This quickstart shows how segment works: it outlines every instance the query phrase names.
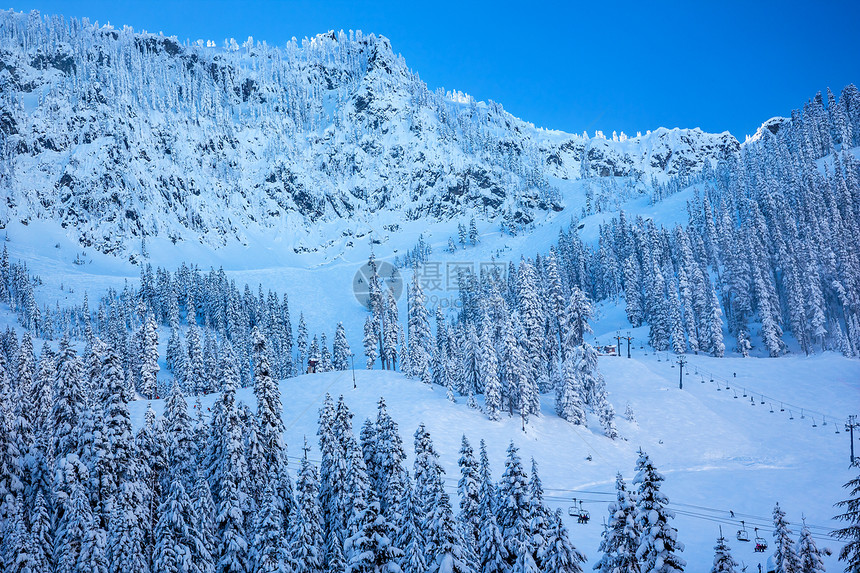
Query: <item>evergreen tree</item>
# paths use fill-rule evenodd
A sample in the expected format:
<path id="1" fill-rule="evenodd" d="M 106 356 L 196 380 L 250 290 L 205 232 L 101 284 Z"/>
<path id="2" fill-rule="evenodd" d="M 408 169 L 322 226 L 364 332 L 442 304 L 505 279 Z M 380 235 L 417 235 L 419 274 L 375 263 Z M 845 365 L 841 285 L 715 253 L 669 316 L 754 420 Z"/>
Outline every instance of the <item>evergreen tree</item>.
<path id="1" fill-rule="evenodd" d="M 163 484 L 164 490 L 168 488 L 173 475 L 178 475 L 184 477 L 189 476 L 192 468 L 192 445 L 191 420 L 183 393 L 178 383 L 174 381 L 171 391 L 165 402 L 165 430 L 167 441 L 167 457 L 169 461 L 170 477 L 166 477 Z"/>
<path id="2" fill-rule="evenodd" d="M 526 475 L 522 466 L 517 450 L 512 441 L 507 450 L 508 455 L 505 464 L 505 470 L 498 486 L 498 495 L 499 505 L 496 509 L 498 522 L 505 542 L 508 555 L 508 564 L 512 567 L 516 567 L 515 563 L 523 558 L 523 551 L 533 556 L 534 552 L 530 536 L 529 507 L 530 502 Z"/>
<path id="3" fill-rule="evenodd" d="M 448 495 L 444 491 L 440 494 L 427 524 L 428 540 L 429 566 L 428 573 L 473 573 L 475 569 L 474 563 L 471 562 L 468 550 L 464 547 L 456 526 Z"/>
<path id="4" fill-rule="evenodd" d="M 540 567 L 544 565 L 540 557 L 547 545 L 549 538 L 549 530 L 552 526 L 553 516 L 543 501 L 543 488 L 539 475 L 536 461 L 532 457 L 531 474 L 529 480 L 529 505 L 528 510 L 530 545 L 534 554 L 534 560 Z"/>
<path id="5" fill-rule="evenodd" d="M 157 327 L 154 315 L 149 314 L 142 329 L 141 340 L 141 354 L 140 393 L 145 397 L 151 399 L 155 398 L 157 391 L 157 374 L 159 370 L 158 359 L 158 338 Z"/>
<path id="6" fill-rule="evenodd" d="M 539 555 L 542 566 L 541 571 L 564 573 L 582 573 L 582 565 L 586 560 L 585 556 L 576 549 L 570 541 L 568 532 L 563 522 L 561 510 L 556 510 L 555 514 L 551 514 L 551 518 L 547 532 L 546 542 Z M 619 573 L 623 571 L 629 573 L 630 570 L 617 569 Z"/>
<path id="7" fill-rule="evenodd" d="M 244 502 L 245 498 L 246 461 L 243 449 L 241 422 L 236 408 L 232 408 L 225 413 L 224 427 L 217 430 L 223 432 L 221 458 L 218 462 L 219 485 L 218 500 L 215 522 L 217 534 L 216 547 L 217 545 L 216 573 L 247 573 L 249 569 L 247 559 L 248 545 L 245 528 Z M 225 387 L 225 393 L 231 392 L 231 388 Z"/>
<path id="8" fill-rule="evenodd" d="M 33 508 L 30 513 L 30 552 L 34 571 L 51 571 L 53 545 L 51 521 L 42 491 L 38 491 L 36 497 Z"/>
<path id="9" fill-rule="evenodd" d="M 372 316 L 368 316 L 365 322 L 363 343 L 367 359 L 366 366 L 368 370 L 372 369 L 378 355 L 379 335 L 374 322 Z"/>
<path id="10" fill-rule="evenodd" d="M 480 563 L 479 573 L 503 573 L 507 571 L 508 554 L 503 537 L 496 518 L 490 505 L 485 503 L 481 509 L 481 530 L 479 536 L 478 549 L 477 553 Z"/>
<path id="11" fill-rule="evenodd" d="M 282 418 L 282 406 L 279 387 L 272 375 L 268 359 L 267 343 L 265 338 L 259 330 L 255 328 L 252 332 L 254 364 L 254 392 L 257 399 L 257 418 L 265 465 L 263 475 L 279 475 L 286 453 L 282 435 L 284 430 Z"/>
<path id="12" fill-rule="evenodd" d="M 209 484 L 202 472 L 198 472 L 196 483 L 192 496 L 192 510 L 196 521 L 192 525 L 193 542 L 191 544 L 192 555 L 191 560 L 193 573 L 213 573 L 215 566 L 213 555 L 215 549 L 214 534 L 215 508 Z"/>
<path id="13" fill-rule="evenodd" d="M 332 357 L 333 367 L 336 370 L 343 371 L 349 369 L 349 360 L 351 355 L 351 351 L 345 334 L 345 330 L 342 322 L 339 322 L 336 330 Z"/>
<path id="14" fill-rule="evenodd" d="M 57 524 L 54 557 L 57 573 L 77 573 L 78 565 L 87 534 L 93 521 L 91 508 L 83 485 L 79 482 L 73 482 L 72 487 L 72 492 L 62 519 Z"/>
<path id="15" fill-rule="evenodd" d="M 397 561 L 402 557 L 403 552 L 391 543 L 391 527 L 384 515 L 380 513 L 379 506 L 374 494 L 371 490 L 366 509 L 362 516 L 360 529 L 350 538 L 350 545 L 353 549 L 352 556 L 349 561 L 346 569 L 347 573 L 401 573 L 401 568 Z"/>
<path id="16" fill-rule="evenodd" d="M 616 501 L 609 505 L 609 519 L 606 528 L 602 534 L 602 538 L 599 550 L 602 554 L 601 558 L 595 565 L 594 569 L 602 573 L 609 573 L 622 572 L 637 573 L 641 570 L 637 557 L 637 550 L 639 546 L 640 534 L 636 522 L 636 507 L 631 494 L 627 490 L 622 476 L 619 472 L 616 477 Z"/>
<path id="17" fill-rule="evenodd" d="M 711 569 L 711 573 L 735 573 L 738 564 L 732 556 L 727 543 L 721 532 L 721 534 L 717 541 L 717 545 L 715 547 L 715 554 L 713 567 Z"/>
<path id="18" fill-rule="evenodd" d="M 839 560 L 846 563 L 846 572 L 855 573 L 860 571 L 860 474 L 848 482 L 844 486 L 849 492 L 849 498 L 838 502 L 836 506 L 844 509 L 844 513 L 837 515 L 835 519 L 844 522 L 845 526 L 834 531 L 833 536 L 845 543 L 839 554 Z M 855 464 L 855 471 L 859 466 Z"/>
<path id="19" fill-rule="evenodd" d="M 170 482 L 166 497 L 159 507 L 159 517 L 155 530 L 155 538 L 156 542 L 153 557 L 153 568 L 157 571 L 167 573 L 183 573 L 190 571 L 193 555 L 193 548 L 191 544 L 194 539 L 192 534 L 193 520 L 193 512 L 190 500 L 184 487 L 182 476 L 174 475 Z"/>
<path id="20" fill-rule="evenodd" d="M 256 533 L 250 553 L 250 570 L 256 573 L 285 573 L 290 570 L 285 562 L 282 544 L 283 533 L 281 529 L 283 518 L 276 490 L 276 475 L 269 475 L 265 481 L 266 483 L 259 514 L 257 518 Z M 304 561 L 296 560 L 296 565 L 300 567 L 306 565 Z M 310 563 L 303 571 L 316 570 L 311 568 L 314 563 Z"/>
<path id="21" fill-rule="evenodd" d="M 799 573 L 801 569 L 799 558 L 795 550 L 794 543 L 791 536 L 792 532 L 785 518 L 785 513 L 777 503 L 774 508 L 773 513 L 774 529 L 773 533 L 775 549 L 774 551 L 773 560 L 775 567 L 775 573 Z"/>
<path id="22" fill-rule="evenodd" d="M 318 573 L 323 571 L 323 549 L 324 543 L 322 518 L 319 505 L 319 486 L 316 468 L 307 460 L 307 447 L 305 443 L 305 454 L 302 460 L 298 479 L 296 483 L 297 497 L 297 509 L 291 534 L 292 559 L 296 564 L 295 573 Z"/>
<path id="23" fill-rule="evenodd" d="M 677 531 L 668 521 L 674 518 L 674 513 L 666 507 L 670 501 L 660 490 L 660 485 L 664 478 L 656 469 L 646 453 L 640 450 L 636 467 L 637 473 L 633 483 L 638 485 L 636 500 L 636 524 L 640 532 L 639 545 L 636 554 L 643 572 L 668 573 L 683 571 L 687 563 L 676 554 L 684 549 L 684 545 L 677 541 Z"/>
<path id="24" fill-rule="evenodd" d="M 577 375 L 577 369 L 574 362 L 573 356 L 561 365 L 561 377 L 556 388 L 556 398 L 555 405 L 557 414 L 564 419 L 572 423 L 579 425 L 585 425 L 586 421 L 586 415 L 582 398 L 582 390 Z"/>
<path id="25" fill-rule="evenodd" d="M 825 568 L 823 561 L 823 551 L 818 549 L 809 529 L 804 521 L 798 545 L 798 553 L 800 564 L 800 571 L 803 573 L 825 573 Z"/>
<path id="26" fill-rule="evenodd" d="M 400 501 L 400 507 L 399 512 L 402 517 L 401 525 L 396 534 L 396 541 L 395 545 L 402 548 L 404 553 L 400 560 L 401 569 L 405 573 L 425 573 L 427 569 L 426 554 L 425 550 L 426 542 L 422 525 L 422 516 L 417 513 L 413 498 L 411 483 L 407 476 L 404 486 L 403 496 Z"/>
<path id="27" fill-rule="evenodd" d="M 399 500 L 403 494 L 405 475 L 404 461 L 406 457 L 402 442 L 397 425 L 388 413 L 384 398 L 379 399 L 375 429 L 376 433 L 376 442 L 374 463 L 370 465 L 375 468 L 374 477 L 374 488 L 380 500 L 380 507 L 384 515 L 388 517 L 394 527 L 402 517 L 399 513 Z"/>
<path id="28" fill-rule="evenodd" d="M 483 389 L 486 412 L 490 420 L 499 420 L 502 407 L 502 389 L 499 374 L 498 360 L 492 338 L 489 319 L 485 314 L 484 326 L 481 335 L 478 351 L 478 368 L 480 373 L 481 385 Z"/>
<path id="29" fill-rule="evenodd" d="M 430 330 L 427 310 L 425 306 L 426 299 L 419 281 L 415 280 L 410 287 L 410 302 L 408 324 L 409 346 L 409 362 L 411 366 L 411 373 L 427 384 L 431 384 L 430 368 L 432 337 Z"/>
<path id="30" fill-rule="evenodd" d="M 460 500 L 460 510 L 459 517 L 464 533 L 464 541 L 472 550 L 477 550 L 481 528 L 480 487 L 480 480 L 478 463 L 474 456 L 474 452 L 464 433 L 461 444 L 460 455 L 458 463 L 460 470 L 460 478 L 458 482 L 458 493 Z"/>

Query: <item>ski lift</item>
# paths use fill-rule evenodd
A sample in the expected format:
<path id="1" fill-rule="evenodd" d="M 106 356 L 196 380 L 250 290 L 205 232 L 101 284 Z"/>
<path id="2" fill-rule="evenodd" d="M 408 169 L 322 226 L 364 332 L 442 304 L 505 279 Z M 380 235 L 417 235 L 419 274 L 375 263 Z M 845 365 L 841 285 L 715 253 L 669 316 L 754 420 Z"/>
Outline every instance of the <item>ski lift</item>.
<path id="1" fill-rule="evenodd" d="M 579 512 L 577 522 L 580 524 L 587 524 L 590 519 L 590 515 L 588 511 L 582 507 L 582 500 L 579 500 Z"/>
<path id="2" fill-rule="evenodd" d="M 773 405 L 771 402 L 770 407 L 770 413 L 774 413 Z"/>
<path id="3" fill-rule="evenodd" d="M 763 396 L 764 395 L 760 395 L 760 404 L 762 405 L 766 404 L 765 403 Z"/>
<path id="4" fill-rule="evenodd" d="M 813 416 L 812 421 L 812 426 L 813 428 L 817 427 L 817 424 L 816 424 Z"/>
<path id="5" fill-rule="evenodd" d="M 748 397 L 748 395 L 744 387 L 743 392 L 743 396 L 744 398 Z"/>
<path id="6" fill-rule="evenodd" d="M 780 408 L 780 412 L 784 412 L 785 410 L 783 405 L 781 401 Z"/>
<path id="7" fill-rule="evenodd" d="M 790 414 L 789 420 L 794 420 L 793 414 L 791 410 L 789 410 L 789 414 Z"/>
<path id="8" fill-rule="evenodd" d="M 728 384 L 727 382 L 726 385 L 726 390 L 727 390 L 731 389 L 729 385 Z"/>
<path id="9" fill-rule="evenodd" d="M 735 391 L 734 390 L 734 394 L 733 398 L 736 399 L 738 398 L 737 392 Z"/>
<path id="10" fill-rule="evenodd" d="M 768 547 L 767 541 L 762 537 L 758 533 L 758 529 L 756 526 L 755 531 L 755 547 L 754 551 L 757 552 L 762 553 L 766 551 Z"/>
<path id="11" fill-rule="evenodd" d="M 578 499 L 574 497 L 573 500 L 574 505 L 570 506 L 569 505 L 568 512 L 569 516 L 573 517 L 579 515 L 579 510 L 576 504 Z"/>
<path id="12" fill-rule="evenodd" d="M 738 530 L 736 536 L 737 540 L 743 542 L 749 542 L 750 540 L 749 534 L 745 528 L 745 524 L 743 520 L 741 521 L 742 529 Z"/>

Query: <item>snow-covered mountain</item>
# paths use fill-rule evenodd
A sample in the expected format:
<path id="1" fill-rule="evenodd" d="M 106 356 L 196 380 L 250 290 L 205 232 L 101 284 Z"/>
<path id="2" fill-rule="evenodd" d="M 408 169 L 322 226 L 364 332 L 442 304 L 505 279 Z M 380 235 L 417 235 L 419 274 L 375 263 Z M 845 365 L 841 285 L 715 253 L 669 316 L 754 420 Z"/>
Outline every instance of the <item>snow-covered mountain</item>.
<path id="1" fill-rule="evenodd" d="M 509 114 L 497 102 L 477 102 L 465 94 L 431 91 L 382 36 L 332 32 L 277 48 L 250 40 L 241 46 L 232 40 L 219 49 L 210 42 L 181 44 L 176 39 L 53 16 L 1 12 L 0 17 L 0 185 L 6 200 L 0 208 L 0 224 L 47 219 L 62 223 L 72 239 L 103 252 L 122 252 L 145 236 L 197 242 L 216 248 L 235 242 L 246 245 L 248 230 L 303 234 L 318 222 L 346 222 L 336 233 L 350 237 L 365 236 L 375 223 L 421 219 L 445 220 L 475 211 L 487 218 L 505 217 L 511 224 L 529 224 L 538 213 L 563 209 L 562 180 L 627 175 L 647 181 L 692 173 L 739 150 L 739 143 L 730 133 L 708 134 L 698 129 L 661 129 L 639 136 L 590 137 L 540 129 Z"/>

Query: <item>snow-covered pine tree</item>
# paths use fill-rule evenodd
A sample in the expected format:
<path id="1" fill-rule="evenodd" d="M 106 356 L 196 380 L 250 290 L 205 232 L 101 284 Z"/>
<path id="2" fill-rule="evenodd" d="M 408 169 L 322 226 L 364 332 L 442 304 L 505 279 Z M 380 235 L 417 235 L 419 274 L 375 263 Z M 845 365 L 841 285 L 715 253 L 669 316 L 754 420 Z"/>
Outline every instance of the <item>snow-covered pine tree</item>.
<path id="1" fill-rule="evenodd" d="M 192 533 L 194 538 L 191 544 L 192 553 L 191 560 L 194 573 L 214 573 L 215 565 L 213 554 L 215 550 L 214 536 L 215 532 L 215 508 L 209 484 L 205 478 L 202 471 L 198 471 L 196 483 L 192 495 L 192 509 L 195 520 L 192 524 Z"/>
<path id="2" fill-rule="evenodd" d="M 685 570 L 686 562 L 676 554 L 685 548 L 677 539 L 677 530 L 671 525 L 669 520 L 674 518 L 674 513 L 666 507 L 670 501 L 660 490 L 660 485 L 664 478 L 656 469 L 647 454 L 640 449 L 636 467 L 638 473 L 632 482 L 638 485 L 636 497 L 636 524 L 640 532 L 640 540 L 636 555 L 643 571 L 658 573 L 672 573 Z"/>
<path id="3" fill-rule="evenodd" d="M 555 513 L 550 515 L 550 523 L 548 524 L 546 542 L 539 554 L 542 571 L 562 573 L 582 573 L 582 565 L 586 560 L 585 556 L 577 550 L 570 540 L 568 532 L 563 522 L 561 510 L 557 509 Z M 618 572 L 635 573 L 634 570 L 617 569 Z"/>
<path id="4" fill-rule="evenodd" d="M 400 565 L 403 573 L 423 573 L 427 572 L 426 543 L 423 526 L 423 516 L 419 515 L 413 500 L 413 489 L 407 473 L 404 480 L 404 488 L 403 495 L 399 502 L 399 513 L 402 519 L 399 530 L 395 532 L 396 546 L 402 548 L 403 554 L 400 560 Z"/>
<path id="5" fill-rule="evenodd" d="M 439 463 L 438 457 L 429 434 L 424 425 L 420 424 L 415 433 L 414 438 L 415 458 L 413 467 L 414 481 L 414 486 L 412 502 L 416 513 L 423 521 L 422 528 L 426 532 L 429 526 L 429 521 L 436 510 L 436 506 L 443 492 L 443 480 L 444 470 Z M 426 554 L 433 554 L 433 540 L 428 534 L 427 539 Z"/>
<path id="6" fill-rule="evenodd" d="M 367 506 L 362 515 L 360 529 L 349 539 L 349 544 L 353 549 L 352 555 L 347 564 L 346 573 L 401 573 L 401 568 L 398 562 L 404 553 L 392 543 L 391 525 L 386 518 L 380 511 L 379 503 L 373 490 L 369 490 Z"/>
<path id="7" fill-rule="evenodd" d="M 460 510 L 459 517 L 464 533 L 464 541 L 473 551 L 477 551 L 481 524 L 480 493 L 480 484 L 479 467 L 472 448 L 464 433 L 461 440 L 460 456 L 458 463 L 460 470 L 460 478 L 458 482 L 458 493 L 460 500 Z"/>
<path id="8" fill-rule="evenodd" d="M 334 370 L 343 371 L 349 369 L 351 352 L 345 333 L 345 330 L 342 322 L 338 322 L 335 335 L 332 360 Z"/>
<path id="9" fill-rule="evenodd" d="M 318 371 L 321 372 L 329 372 L 333 370 L 332 359 L 332 355 L 327 343 L 327 338 L 324 332 L 320 336 L 320 351 L 319 355 L 320 357 Z"/>
<path id="10" fill-rule="evenodd" d="M 367 359 L 366 364 L 367 369 L 373 369 L 374 364 L 378 355 L 379 334 L 371 315 L 365 319 L 363 345 Z"/>
<path id="11" fill-rule="evenodd" d="M 481 573 L 505 573 L 508 569 L 508 554 L 503 537 L 496 518 L 489 504 L 481 504 L 481 527 L 479 535 L 477 554 L 479 562 L 477 570 Z"/>
<path id="12" fill-rule="evenodd" d="M 78 563 L 87 533 L 93 521 L 92 510 L 83 484 L 79 481 L 74 481 L 71 486 L 71 494 L 67 503 L 61 519 L 57 522 L 54 555 L 57 573 L 78 573 Z"/>
<path id="13" fill-rule="evenodd" d="M 636 507 L 632 495 L 627 489 L 622 476 L 619 472 L 616 477 L 616 501 L 609 504 L 609 516 L 607 527 L 603 533 L 599 550 L 602 554 L 601 558 L 595 565 L 594 569 L 602 573 L 610 573 L 621 572 L 637 573 L 641 570 L 637 556 L 637 550 L 639 546 L 640 536 L 636 521 Z"/>
<path id="14" fill-rule="evenodd" d="M 397 339 L 399 330 L 399 315 L 396 300 L 393 292 L 391 288 L 386 288 L 385 293 L 383 313 L 384 318 L 382 331 L 381 335 L 384 349 L 383 357 L 384 367 L 387 369 L 396 370 L 398 355 Z"/>
<path id="15" fill-rule="evenodd" d="M 715 552 L 714 561 L 710 573 L 736 573 L 736 568 L 738 564 L 731 555 L 730 549 L 725 538 L 720 530 L 720 536 L 715 547 Z"/>
<path id="16" fill-rule="evenodd" d="M 470 553 L 464 545 L 459 533 L 447 493 L 443 491 L 440 494 L 426 525 L 428 540 L 429 565 L 428 573 L 475 573 L 475 565 L 470 559 Z"/>
<path id="17" fill-rule="evenodd" d="M 802 527 L 797 549 L 800 565 L 800 571 L 803 573 L 825 573 L 825 567 L 822 559 L 824 554 L 829 554 L 829 550 L 819 550 L 813 538 L 809 528 L 804 521 Z"/>
<path id="18" fill-rule="evenodd" d="M 216 573 L 248 573 L 248 542 L 246 537 L 243 501 L 247 493 L 247 469 L 242 436 L 242 426 L 238 410 L 225 401 L 225 416 L 223 427 L 214 430 L 221 433 L 221 458 L 214 461 L 218 466 L 218 499 L 215 522 L 216 532 Z M 225 394 L 233 394 L 233 381 L 228 382 L 225 375 Z M 232 402 L 232 396 L 228 399 Z"/>
<path id="19" fill-rule="evenodd" d="M 355 544 L 363 526 L 366 514 L 373 493 L 361 449 L 354 436 L 350 435 L 345 444 L 347 464 L 347 497 L 345 505 L 348 517 L 347 529 L 344 533 L 346 538 L 344 542 L 344 553 L 348 564 L 356 558 L 356 554 L 362 551 L 361 547 Z"/>
<path id="20" fill-rule="evenodd" d="M 189 325 L 186 337 L 187 349 L 187 365 L 185 371 L 185 377 L 186 391 L 195 395 L 210 392 L 208 385 L 209 377 L 205 370 L 202 343 L 200 339 L 200 330 L 193 318 Z"/>
<path id="21" fill-rule="evenodd" d="M 68 455 L 77 451 L 76 429 L 78 425 L 78 420 L 85 404 L 85 398 L 82 391 L 82 366 L 79 358 L 71 346 L 67 337 L 60 344 L 60 352 L 53 384 L 53 392 L 54 400 L 51 418 L 51 426 L 53 430 L 53 440 L 52 449 L 55 459 L 59 460 Z"/>
<path id="22" fill-rule="evenodd" d="M 512 441 L 507 450 L 507 457 L 505 463 L 505 470 L 498 485 L 498 506 L 496 510 L 497 520 L 503 536 L 508 556 L 508 565 L 514 568 L 516 562 L 522 559 L 522 552 L 526 552 L 533 557 L 534 551 L 530 537 L 529 510 L 529 496 L 527 479 L 517 450 Z"/>
<path id="23" fill-rule="evenodd" d="M 159 508 L 159 517 L 155 530 L 155 538 L 156 542 L 153 557 L 153 567 L 155 571 L 167 573 L 183 573 L 187 570 L 192 558 L 192 550 L 191 543 L 193 539 L 192 530 L 194 517 L 191 502 L 183 484 L 183 476 L 174 473 L 167 490 L 167 494 Z"/>
<path id="24" fill-rule="evenodd" d="M 411 372 L 426 384 L 432 383 L 430 369 L 432 353 L 432 335 L 430 329 L 425 296 L 419 280 L 414 280 L 410 288 L 410 299 L 408 323 L 409 361 L 411 368 Z"/>
<path id="25" fill-rule="evenodd" d="M 773 511 L 774 532 L 773 530 L 774 546 L 773 562 L 775 567 L 775 573 L 800 573 L 800 562 L 794 544 L 792 537 L 792 532 L 786 519 L 786 515 L 777 502 Z"/>
<path id="26" fill-rule="evenodd" d="M 118 485 L 130 479 L 136 479 L 134 437 L 128 404 L 132 397 L 124 380 L 120 358 L 109 346 L 105 352 L 102 362 L 101 375 L 102 380 L 101 405 L 103 409 L 104 433 L 110 448 L 110 468 L 112 483 Z"/>
<path id="27" fill-rule="evenodd" d="M 843 509 L 844 512 L 833 518 L 846 524 L 833 532 L 834 537 L 845 543 L 839 554 L 839 560 L 845 562 L 847 571 L 854 573 L 860 571 L 860 474 L 842 486 L 849 491 L 849 495 L 847 499 L 839 501 L 836 506 Z M 855 464 L 855 472 L 860 466 Z"/>
<path id="28" fill-rule="evenodd" d="M 157 326 L 154 315 L 148 315 L 142 328 L 141 339 L 141 361 L 140 384 L 140 392 L 145 398 L 154 399 L 157 393 L 157 374 L 159 370 L 158 359 L 158 339 Z"/>
<path id="29" fill-rule="evenodd" d="M 0 525 L 0 533 L 3 537 L 0 543 L 0 555 L 3 559 L 3 565 L 8 573 L 36 573 L 42 570 L 36 568 L 35 557 L 33 553 L 33 548 L 23 513 L 22 505 L 24 505 L 21 493 L 16 496 L 11 496 L 6 503 L 6 511 L 3 521 Z M 87 548 L 86 539 L 82 547 Z M 103 569 L 96 573 L 104 573 Z"/>
<path id="30" fill-rule="evenodd" d="M 191 419 L 188 413 L 188 407 L 181 388 L 175 380 L 165 403 L 165 431 L 167 440 L 167 455 L 169 462 L 169 476 L 163 482 L 164 492 L 168 488 L 173 475 L 189 476 L 192 468 L 192 448 Z"/>
<path id="31" fill-rule="evenodd" d="M 573 359 L 573 355 L 561 365 L 561 375 L 556 388 L 556 395 L 555 406 L 557 414 L 562 418 L 574 424 L 581 425 L 585 425 L 586 421 L 586 414 L 582 398 L 583 392 L 580 382 L 577 376 L 578 372 Z"/>
<path id="32" fill-rule="evenodd" d="M 301 313 L 299 323 L 297 329 L 297 335 L 296 344 L 298 351 L 298 364 L 300 373 L 303 373 L 307 361 L 308 339 L 308 332 L 303 313 Z"/>
<path id="33" fill-rule="evenodd" d="M 284 533 L 282 529 L 283 518 L 280 501 L 277 495 L 277 475 L 273 474 L 266 476 L 264 492 L 261 497 L 260 512 L 256 517 L 255 535 L 253 543 L 250 548 L 249 565 L 252 573 L 285 573 L 291 569 L 285 561 L 284 540 Z M 318 571 L 313 561 L 309 559 L 307 563 L 308 568 L 301 571 Z M 301 568 L 306 562 L 298 560 L 294 563 Z"/>
<path id="34" fill-rule="evenodd" d="M 538 472 L 537 462 L 532 457 L 531 472 L 528 485 L 529 497 L 529 528 L 530 544 L 532 548 L 534 560 L 542 570 L 545 569 L 541 556 L 548 542 L 549 532 L 553 518 L 552 514 L 543 502 L 543 487 Z"/>
<path id="35" fill-rule="evenodd" d="M 397 424 L 388 413 L 384 398 L 379 398 L 377 416 L 375 427 L 376 433 L 376 442 L 374 466 L 375 470 L 375 480 L 374 488 L 378 493 L 381 511 L 388 517 L 394 527 L 397 523 L 396 514 L 399 507 L 398 501 L 403 494 L 405 475 L 404 461 L 406 457 Z"/>
<path id="36" fill-rule="evenodd" d="M 279 386 L 273 377 L 269 363 L 266 339 L 256 327 L 252 332 L 254 367 L 254 391 L 257 401 L 257 417 L 260 441 L 262 446 L 265 466 L 263 475 L 280 475 L 281 469 L 285 462 L 286 450 L 283 440 L 282 406 Z"/>
<path id="37" fill-rule="evenodd" d="M 45 499 L 40 489 L 36 494 L 33 508 L 30 513 L 30 553 L 32 560 L 34 573 L 38 571 L 47 571 L 51 569 L 53 545 L 52 532 L 52 526 Z"/>
<path id="38" fill-rule="evenodd" d="M 305 452 L 296 484 L 297 500 L 296 498 L 297 511 L 292 525 L 291 538 L 291 551 L 296 573 L 319 573 L 323 571 L 324 559 L 323 551 L 324 547 L 323 526 L 319 503 L 319 480 L 316 467 L 307 458 L 308 447 L 305 442 Z"/>

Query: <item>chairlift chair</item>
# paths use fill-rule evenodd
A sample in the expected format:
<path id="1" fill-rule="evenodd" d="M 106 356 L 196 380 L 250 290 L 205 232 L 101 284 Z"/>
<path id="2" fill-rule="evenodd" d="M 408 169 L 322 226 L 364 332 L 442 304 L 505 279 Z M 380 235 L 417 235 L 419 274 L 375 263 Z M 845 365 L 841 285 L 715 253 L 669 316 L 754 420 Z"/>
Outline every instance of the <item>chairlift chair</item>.
<path id="1" fill-rule="evenodd" d="M 576 516 L 577 518 L 579 515 L 579 509 L 576 504 L 578 499 L 574 498 L 573 497 L 573 501 L 574 505 L 569 506 L 568 511 L 568 515 L 572 517 Z"/>
<path id="2" fill-rule="evenodd" d="M 749 534 L 745 528 L 745 524 L 743 520 L 741 521 L 742 529 L 738 530 L 736 536 L 737 540 L 743 542 L 749 542 L 750 540 Z"/>
<path id="3" fill-rule="evenodd" d="M 757 552 L 762 553 L 767 550 L 768 546 L 766 539 L 762 537 L 758 534 L 758 529 L 756 526 L 755 531 L 755 547 L 754 551 Z"/>
<path id="4" fill-rule="evenodd" d="M 587 510 L 582 507 L 582 500 L 580 500 L 579 503 L 580 504 L 578 518 L 577 522 L 580 524 L 587 524 L 590 519 L 590 514 Z"/>

